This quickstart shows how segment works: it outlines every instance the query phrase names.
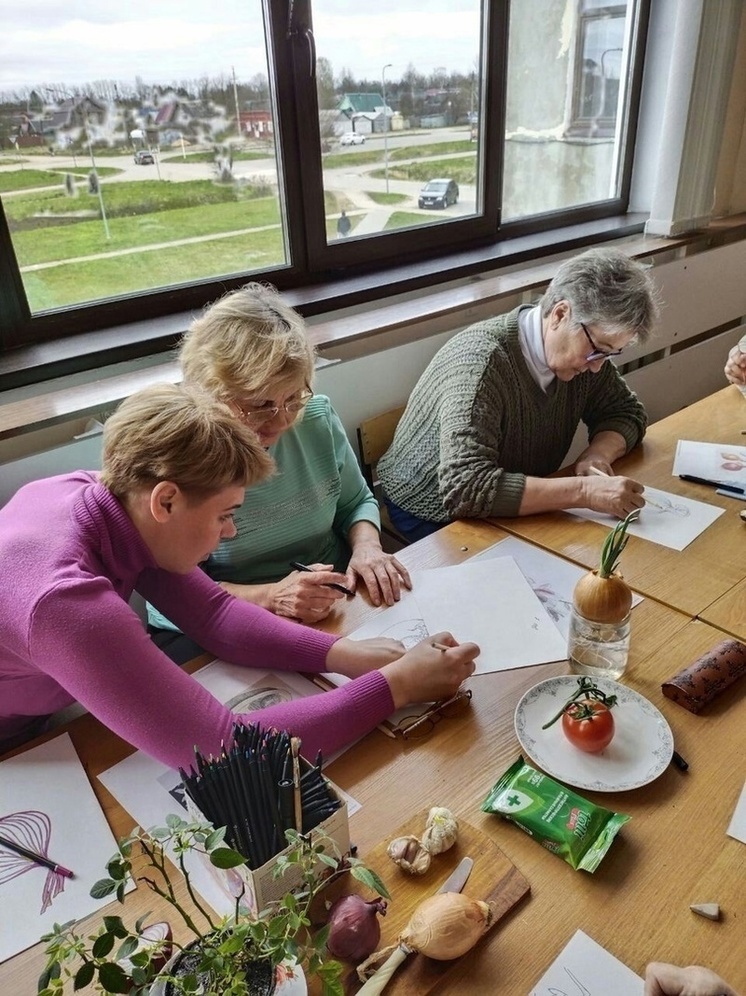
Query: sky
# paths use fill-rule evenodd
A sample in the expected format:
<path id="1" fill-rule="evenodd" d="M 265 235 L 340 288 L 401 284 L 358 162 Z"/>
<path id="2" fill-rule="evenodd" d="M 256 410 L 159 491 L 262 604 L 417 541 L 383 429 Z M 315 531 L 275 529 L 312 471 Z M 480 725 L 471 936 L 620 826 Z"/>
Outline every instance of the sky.
<path id="1" fill-rule="evenodd" d="M 0 92 L 52 84 L 71 86 L 104 79 L 134 81 L 138 76 L 148 83 L 169 83 L 174 80 L 231 75 L 233 67 L 239 81 L 267 71 L 260 0 L 127 0 L 123 2 L 66 0 L 0 0 Z M 336 76 L 347 66 L 357 77 L 380 78 L 383 65 L 388 64 L 386 79 L 398 79 L 411 63 L 425 75 L 441 66 L 447 71 L 471 72 L 479 50 L 479 0 L 378 0 L 369 6 L 358 0 L 313 0 L 313 18 L 317 55 L 330 59 Z M 288 4 L 292 0 L 270 0 Z"/>

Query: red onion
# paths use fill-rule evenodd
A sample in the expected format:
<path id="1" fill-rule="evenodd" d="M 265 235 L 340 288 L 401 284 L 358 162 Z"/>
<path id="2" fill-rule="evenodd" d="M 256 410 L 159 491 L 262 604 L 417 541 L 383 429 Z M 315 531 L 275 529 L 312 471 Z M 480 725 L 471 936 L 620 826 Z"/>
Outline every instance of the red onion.
<path id="1" fill-rule="evenodd" d="M 327 948 L 334 957 L 347 961 L 358 962 L 368 957 L 376 948 L 380 939 L 380 926 L 376 914 L 386 915 L 387 903 L 381 897 L 367 902 L 357 895 L 351 894 L 340 898 L 330 908 L 328 921 L 329 933 L 327 940 Z"/>

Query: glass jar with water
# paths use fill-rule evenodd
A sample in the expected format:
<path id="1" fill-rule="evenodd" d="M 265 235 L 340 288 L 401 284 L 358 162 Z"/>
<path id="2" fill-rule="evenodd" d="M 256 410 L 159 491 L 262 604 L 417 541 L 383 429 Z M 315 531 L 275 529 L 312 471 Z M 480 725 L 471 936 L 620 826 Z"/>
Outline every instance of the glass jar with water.
<path id="1" fill-rule="evenodd" d="M 630 641 L 630 613 L 618 623 L 598 622 L 587 619 L 573 607 L 570 619 L 568 646 L 568 655 L 572 673 L 597 677 L 605 677 L 616 680 L 624 673 L 628 661 Z"/>

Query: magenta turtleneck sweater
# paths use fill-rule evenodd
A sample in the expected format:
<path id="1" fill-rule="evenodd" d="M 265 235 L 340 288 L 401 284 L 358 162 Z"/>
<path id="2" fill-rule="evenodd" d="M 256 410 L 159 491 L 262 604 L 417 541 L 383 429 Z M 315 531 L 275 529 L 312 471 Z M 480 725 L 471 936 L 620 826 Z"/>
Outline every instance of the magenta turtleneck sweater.
<path id="1" fill-rule="evenodd" d="M 257 606 L 232 598 L 198 568 L 183 576 L 160 569 L 120 502 L 89 472 L 81 471 L 35 482 L 22 488 L 0 512 L 0 745 L 32 733 L 37 719 L 78 701 L 119 736 L 171 767 L 189 766 L 196 744 L 204 753 L 217 752 L 223 739 L 228 741 L 235 716 L 155 646 L 127 601 L 135 589 L 201 646 L 216 656 L 243 666 L 323 673 L 326 655 L 336 638 L 280 618 Z M 303 739 L 303 755 L 313 757 L 318 749 L 327 754 L 369 731 L 394 710 L 389 686 L 380 671 L 373 671 L 336 690 L 254 712 L 245 720 L 286 729 Z"/>

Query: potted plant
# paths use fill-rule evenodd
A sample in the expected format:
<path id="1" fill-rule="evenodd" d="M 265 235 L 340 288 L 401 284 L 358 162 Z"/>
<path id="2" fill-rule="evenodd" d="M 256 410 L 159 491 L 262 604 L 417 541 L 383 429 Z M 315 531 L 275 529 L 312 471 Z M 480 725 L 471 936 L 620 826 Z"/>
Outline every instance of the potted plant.
<path id="1" fill-rule="evenodd" d="M 277 857 L 274 873 L 277 877 L 293 866 L 301 872 L 301 886 L 258 914 L 248 913 L 241 905 L 242 890 L 238 887 L 233 916 L 217 919 L 195 895 L 184 858 L 191 849 L 202 850 L 216 867 L 229 870 L 245 863 L 243 856 L 224 845 L 225 828 L 215 830 L 210 824 L 169 815 L 166 826 L 143 830 L 138 827 L 118 844 L 118 850 L 107 866 L 108 877 L 96 882 L 90 893 L 97 898 L 114 894 L 123 903 L 126 883 L 139 856 L 143 855 L 148 872 L 137 877 L 177 912 L 193 937 L 185 944 L 174 943 L 176 952 L 168 961 L 171 937 L 143 943 L 143 917 L 129 929 L 118 916 L 106 916 L 95 935 L 80 936 L 73 922 L 57 926 L 41 939 L 47 943 L 48 963 L 38 983 L 38 996 L 61 996 L 70 980 L 74 992 L 91 984 L 97 993 L 145 996 L 266 996 L 307 992 L 304 980 L 299 987 L 288 987 L 287 978 L 304 979 L 304 970 L 321 978 L 323 996 L 342 996 L 341 964 L 329 957 L 326 947 L 327 927 L 312 933 L 310 911 L 314 900 L 333 875 L 348 870 L 356 878 L 385 897 L 389 895 L 379 878 L 356 858 L 342 858 L 330 838 L 308 837 L 291 830 L 285 832 L 290 848 Z M 183 876 L 190 904 L 178 897 L 166 851 L 170 849 Z"/>

